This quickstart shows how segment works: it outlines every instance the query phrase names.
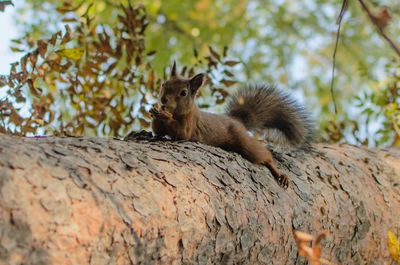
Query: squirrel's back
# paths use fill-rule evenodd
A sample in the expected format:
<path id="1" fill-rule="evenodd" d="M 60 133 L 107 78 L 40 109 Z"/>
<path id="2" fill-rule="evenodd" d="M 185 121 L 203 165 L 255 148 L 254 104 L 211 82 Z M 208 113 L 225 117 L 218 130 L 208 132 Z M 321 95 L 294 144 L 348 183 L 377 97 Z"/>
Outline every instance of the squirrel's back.
<path id="1" fill-rule="evenodd" d="M 258 133 L 266 134 L 268 139 L 279 144 L 288 144 L 295 147 L 300 147 L 310 142 L 313 136 L 314 130 L 314 123 L 309 113 L 299 103 L 294 100 L 286 93 L 273 86 L 260 85 L 258 86 L 249 86 L 239 89 L 231 98 L 227 106 L 227 115 L 236 119 L 243 123 L 248 130 Z"/>

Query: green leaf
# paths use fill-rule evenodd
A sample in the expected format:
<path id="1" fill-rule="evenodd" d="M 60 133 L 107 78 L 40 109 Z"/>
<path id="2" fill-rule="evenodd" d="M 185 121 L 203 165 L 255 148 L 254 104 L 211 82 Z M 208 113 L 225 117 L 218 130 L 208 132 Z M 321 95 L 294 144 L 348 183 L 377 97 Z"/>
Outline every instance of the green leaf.
<path id="1" fill-rule="evenodd" d="M 69 49 L 64 49 L 56 51 L 57 54 L 62 57 L 65 57 L 72 60 L 76 61 L 80 60 L 84 52 L 84 49 L 80 48 L 73 48 Z"/>

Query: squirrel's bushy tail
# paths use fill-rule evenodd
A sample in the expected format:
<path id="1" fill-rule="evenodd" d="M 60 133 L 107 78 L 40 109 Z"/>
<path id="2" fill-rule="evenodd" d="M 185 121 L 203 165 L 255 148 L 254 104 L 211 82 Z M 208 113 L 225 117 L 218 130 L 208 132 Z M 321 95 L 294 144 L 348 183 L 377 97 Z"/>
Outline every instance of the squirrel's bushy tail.
<path id="1" fill-rule="evenodd" d="M 227 115 L 236 119 L 243 123 L 248 130 L 258 133 L 266 134 L 268 139 L 279 144 L 289 144 L 295 147 L 300 147 L 310 142 L 313 136 L 314 128 L 314 123 L 307 111 L 287 94 L 273 86 L 248 86 L 237 91 L 231 98 L 227 106 Z"/>

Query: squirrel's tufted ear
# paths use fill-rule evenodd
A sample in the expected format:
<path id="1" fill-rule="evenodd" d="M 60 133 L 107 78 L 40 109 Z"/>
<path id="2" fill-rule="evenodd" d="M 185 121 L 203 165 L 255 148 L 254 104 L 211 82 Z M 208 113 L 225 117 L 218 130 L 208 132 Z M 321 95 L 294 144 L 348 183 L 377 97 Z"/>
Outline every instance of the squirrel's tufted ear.
<path id="1" fill-rule="evenodd" d="M 172 67 L 170 76 L 172 77 L 176 77 L 177 76 L 176 71 L 176 62 L 174 59 L 173 66 Z"/>
<path id="2" fill-rule="evenodd" d="M 206 74 L 200 73 L 191 78 L 189 82 L 190 88 L 192 92 L 193 93 L 195 93 L 204 83 L 206 78 L 205 75 Z"/>

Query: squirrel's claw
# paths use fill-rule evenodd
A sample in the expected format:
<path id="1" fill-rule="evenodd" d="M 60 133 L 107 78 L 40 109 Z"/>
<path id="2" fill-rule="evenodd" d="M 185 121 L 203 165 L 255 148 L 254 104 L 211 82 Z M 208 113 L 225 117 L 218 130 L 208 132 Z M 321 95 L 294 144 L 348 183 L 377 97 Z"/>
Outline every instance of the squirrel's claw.
<path id="1" fill-rule="evenodd" d="M 152 117 L 154 118 L 158 116 L 160 112 L 158 108 L 155 106 L 153 106 L 150 110 L 149 112 Z"/>
<path id="2" fill-rule="evenodd" d="M 263 164 L 267 166 L 270 171 L 275 179 L 281 187 L 287 189 L 289 185 L 289 178 L 284 174 L 280 172 L 274 164 L 274 163 L 270 161 L 268 162 L 264 162 Z"/>
<path id="3" fill-rule="evenodd" d="M 169 112 L 161 108 L 157 105 L 155 105 L 149 110 L 150 114 L 153 118 L 169 120 L 172 119 L 173 115 Z"/>
<path id="4" fill-rule="evenodd" d="M 286 189 L 288 188 L 289 184 L 289 179 L 286 175 L 282 174 L 280 174 L 277 179 L 278 182 L 280 186 Z"/>

